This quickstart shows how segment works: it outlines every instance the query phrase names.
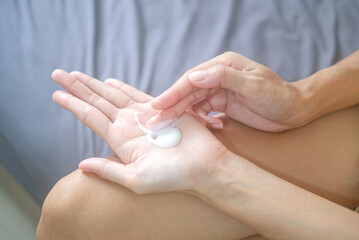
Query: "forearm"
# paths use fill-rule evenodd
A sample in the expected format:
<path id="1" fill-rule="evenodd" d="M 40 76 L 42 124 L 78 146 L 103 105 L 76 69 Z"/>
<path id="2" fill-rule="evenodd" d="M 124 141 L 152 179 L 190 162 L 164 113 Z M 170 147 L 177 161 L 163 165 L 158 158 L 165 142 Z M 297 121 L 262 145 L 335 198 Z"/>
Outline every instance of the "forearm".
<path id="1" fill-rule="evenodd" d="M 251 227 L 267 238 L 274 239 L 359 239 L 359 215 L 354 212 L 349 210 L 287 182 L 265 171 L 253 164 L 231 153 L 224 160 L 225 164 L 221 164 L 217 169 L 212 178 L 207 181 L 197 189 L 200 198 L 224 212 Z"/>
<path id="2" fill-rule="evenodd" d="M 332 66 L 319 71 L 305 79 L 292 83 L 293 86 L 298 90 L 300 97 L 296 110 L 298 125 L 303 125 L 317 118 L 326 114 L 352 106 L 359 103 L 359 50 Z"/>

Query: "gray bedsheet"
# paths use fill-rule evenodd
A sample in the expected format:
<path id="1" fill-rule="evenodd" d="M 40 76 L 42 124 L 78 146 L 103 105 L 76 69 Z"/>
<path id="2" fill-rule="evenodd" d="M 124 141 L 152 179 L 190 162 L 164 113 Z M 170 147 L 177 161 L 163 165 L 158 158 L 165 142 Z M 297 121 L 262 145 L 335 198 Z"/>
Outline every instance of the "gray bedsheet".
<path id="1" fill-rule="evenodd" d="M 40 204 L 52 186 L 63 176 L 76 169 L 78 162 L 87 157 L 108 155 L 112 150 L 89 129 L 84 126 L 71 114 L 52 102 L 51 95 L 59 87 L 49 78 L 53 69 L 62 68 L 68 71 L 79 70 L 103 80 L 111 76 L 120 79 L 152 95 L 158 95 L 172 84 L 188 69 L 226 51 L 234 51 L 268 66 L 288 81 L 296 81 L 332 64 L 359 48 L 359 1 L 273 1 L 261 0 L 239 1 L 182 1 L 155 1 L 79 0 L 75 1 L 43 0 L 0 0 L 0 161 L 25 187 Z"/>

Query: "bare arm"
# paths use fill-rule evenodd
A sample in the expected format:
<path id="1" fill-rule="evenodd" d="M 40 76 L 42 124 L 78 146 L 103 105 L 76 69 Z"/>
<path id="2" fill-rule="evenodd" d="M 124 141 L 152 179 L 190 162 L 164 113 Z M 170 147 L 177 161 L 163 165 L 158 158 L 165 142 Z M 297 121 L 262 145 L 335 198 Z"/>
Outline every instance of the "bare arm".
<path id="1" fill-rule="evenodd" d="M 300 123 L 307 123 L 323 115 L 349 107 L 359 103 L 359 50 L 334 65 L 319 71 L 309 77 L 292 84 L 301 92 L 301 99 L 297 113 L 299 114 L 298 117 Z"/>
<path id="2" fill-rule="evenodd" d="M 249 226 L 257 230 L 260 234 L 269 239 L 327 239 L 344 240 L 359 239 L 359 214 L 356 213 L 287 182 L 264 170 L 234 154 L 229 153 L 221 163 L 214 174 L 198 188 L 195 195 L 224 212 Z"/>

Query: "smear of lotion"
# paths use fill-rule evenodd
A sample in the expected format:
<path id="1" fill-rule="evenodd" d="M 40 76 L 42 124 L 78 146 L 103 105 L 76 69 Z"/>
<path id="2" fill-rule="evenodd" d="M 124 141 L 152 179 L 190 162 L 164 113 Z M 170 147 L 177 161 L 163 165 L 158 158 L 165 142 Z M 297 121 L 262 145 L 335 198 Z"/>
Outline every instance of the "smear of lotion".
<path id="1" fill-rule="evenodd" d="M 181 138 L 181 134 L 180 130 L 176 127 L 178 123 L 179 119 L 171 120 L 167 120 L 163 122 L 161 122 L 152 127 L 151 126 L 151 130 L 144 127 L 140 122 L 138 116 L 139 112 L 135 113 L 135 120 L 137 123 L 140 129 L 145 133 L 148 140 L 150 142 L 161 148 L 170 148 L 174 147 L 180 142 Z M 169 121 L 173 123 L 169 125 Z"/>

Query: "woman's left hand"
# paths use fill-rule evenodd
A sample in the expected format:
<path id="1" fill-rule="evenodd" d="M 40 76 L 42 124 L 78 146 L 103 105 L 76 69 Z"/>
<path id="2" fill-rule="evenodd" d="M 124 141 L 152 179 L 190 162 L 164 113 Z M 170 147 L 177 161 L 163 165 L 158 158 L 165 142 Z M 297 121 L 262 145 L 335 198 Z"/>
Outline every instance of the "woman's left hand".
<path id="1" fill-rule="evenodd" d="M 145 112 L 149 117 L 157 115 L 159 111 L 152 109 L 148 103 L 153 98 L 117 80 L 111 80 L 105 84 L 91 77 L 79 72 L 68 73 L 61 70 L 55 70 L 52 75 L 53 79 L 69 92 L 56 91 L 53 96 L 54 101 L 77 116 L 82 122 L 93 130 L 107 142 L 123 163 L 111 161 L 104 158 L 92 158 L 82 161 L 78 167 L 82 170 L 95 173 L 104 178 L 123 185 L 137 193 L 146 193 L 170 191 L 196 191 L 220 164 L 220 160 L 231 153 L 193 116 L 187 113 L 181 115 L 178 127 L 182 134 L 182 139 L 176 147 L 165 149 L 160 148 L 149 142 L 144 134 L 135 121 L 135 112 Z"/>

